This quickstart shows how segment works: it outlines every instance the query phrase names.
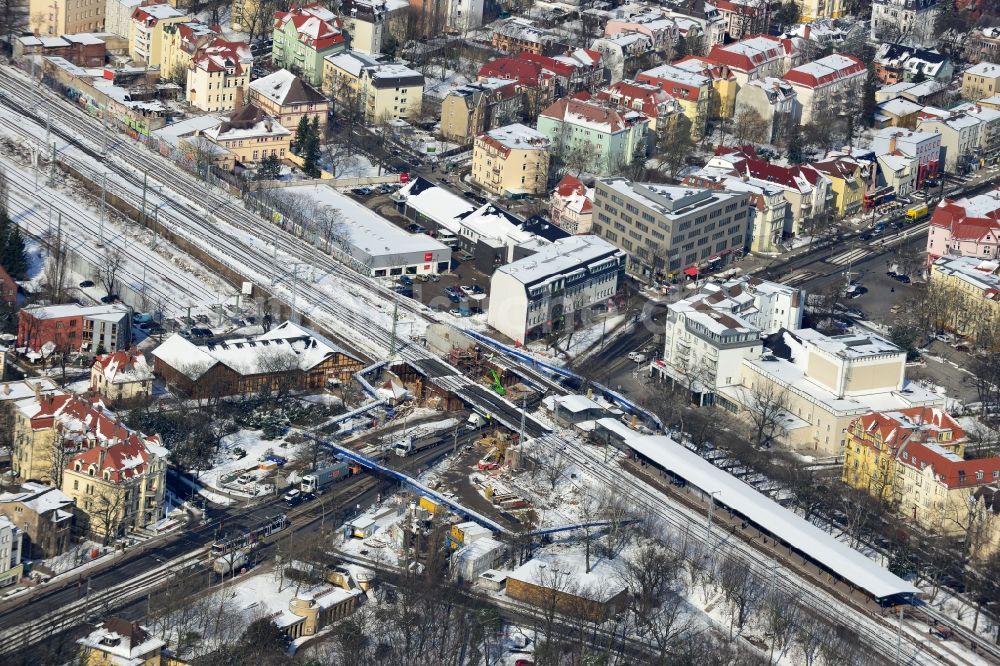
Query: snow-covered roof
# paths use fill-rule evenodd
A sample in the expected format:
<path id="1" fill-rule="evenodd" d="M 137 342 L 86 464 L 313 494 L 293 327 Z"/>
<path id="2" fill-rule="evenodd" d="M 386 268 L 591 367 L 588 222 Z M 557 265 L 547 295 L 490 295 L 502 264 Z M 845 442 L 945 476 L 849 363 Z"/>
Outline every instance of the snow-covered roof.
<path id="1" fill-rule="evenodd" d="M 609 263 L 618 263 L 626 254 L 607 241 L 597 236 L 589 235 L 577 235 L 559 239 L 536 253 L 500 267 L 496 272 L 509 275 L 528 287 L 532 286 L 540 281 L 567 274 L 579 270 L 599 270 Z"/>
<path id="2" fill-rule="evenodd" d="M 304 83 L 301 79 L 291 72 L 285 69 L 280 69 L 264 77 L 252 81 L 249 85 L 249 89 L 281 106 L 299 103 L 326 101 L 322 95 Z"/>
<path id="3" fill-rule="evenodd" d="M 936 259 L 931 269 L 935 272 L 954 277 L 981 291 L 984 297 L 995 301 L 1000 300 L 1000 264 L 994 261 L 972 256 L 961 257 L 955 256 L 944 256 Z"/>
<path id="4" fill-rule="evenodd" d="M 213 115 L 196 115 L 168 125 L 152 132 L 155 137 L 175 147 L 179 146 L 181 138 L 198 134 L 209 129 L 215 128 L 222 124 L 223 119 Z"/>
<path id="5" fill-rule="evenodd" d="M 74 500 L 59 489 L 36 482 L 24 482 L 19 490 L 0 494 L 0 503 L 13 502 L 21 503 L 30 510 L 40 515 L 52 512 L 60 512 L 73 505 Z M 57 516 L 60 520 L 63 516 Z"/>
<path id="6" fill-rule="evenodd" d="M 808 342 L 813 346 L 837 357 L 848 360 L 853 360 L 880 356 L 888 354 L 895 355 L 906 353 L 892 342 L 873 333 L 851 333 L 839 335 L 829 336 L 813 329 L 801 329 L 794 332 L 800 339 Z"/>
<path id="7" fill-rule="evenodd" d="M 591 569 L 587 571 L 583 546 L 576 545 L 569 548 L 549 549 L 536 552 L 534 557 L 507 574 L 508 581 L 515 580 L 545 588 L 554 588 L 579 597 L 599 602 L 606 602 L 628 590 L 622 581 L 619 561 L 591 556 Z"/>
<path id="8" fill-rule="evenodd" d="M 682 478 L 705 493 L 712 493 L 716 503 L 732 509 L 835 573 L 843 579 L 867 591 L 877 598 L 886 598 L 895 595 L 912 595 L 921 592 L 918 588 L 899 578 L 838 539 L 770 499 L 742 481 L 717 467 L 666 436 L 634 434 L 624 442 L 629 447 L 658 465 Z"/>
<path id="9" fill-rule="evenodd" d="M 963 73 L 976 76 L 993 77 L 1000 77 L 1000 65 L 993 63 L 984 61 L 975 64 L 967 68 Z"/>
<path id="10" fill-rule="evenodd" d="M 879 111 L 899 117 L 918 113 L 924 107 L 921 105 L 901 97 L 898 97 L 881 104 L 877 107 Z"/>
<path id="11" fill-rule="evenodd" d="M 515 123 L 488 131 L 486 135 L 497 143 L 509 149 L 522 150 L 547 150 L 550 143 L 549 138 L 534 129 L 519 123 Z"/>
<path id="12" fill-rule="evenodd" d="M 468 216 L 476 209 L 468 200 L 446 189 L 417 178 L 412 181 L 397 192 L 396 198 L 404 201 L 407 206 L 440 225 L 455 234 L 459 233 L 462 218 Z"/>
<path id="13" fill-rule="evenodd" d="M 166 645 L 165 641 L 154 636 L 138 624 L 118 618 L 112 618 L 107 620 L 91 633 L 77 641 L 81 645 L 101 655 L 107 655 L 108 662 L 116 666 L 142 666 L 148 662 L 152 655 Z"/>
<path id="14" fill-rule="evenodd" d="M 56 305 L 28 306 L 21 310 L 39 320 L 44 320 L 68 317 L 102 318 L 111 317 L 114 322 L 128 316 L 130 310 L 127 306 L 116 304 L 93 306 L 83 306 L 76 304 L 60 304 Z"/>
<path id="15" fill-rule="evenodd" d="M 6 382 L 0 384 L 0 401 L 12 400 L 16 401 L 35 396 L 36 392 L 42 394 L 54 392 L 58 390 L 58 386 L 53 380 L 44 377 Z"/>
<path id="16" fill-rule="evenodd" d="M 355 77 L 360 77 L 361 71 L 366 67 L 378 64 L 378 60 L 368 54 L 353 50 L 350 50 L 339 54 L 326 56 L 325 60 L 329 62 L 336 67 L 350 74 Z"/>

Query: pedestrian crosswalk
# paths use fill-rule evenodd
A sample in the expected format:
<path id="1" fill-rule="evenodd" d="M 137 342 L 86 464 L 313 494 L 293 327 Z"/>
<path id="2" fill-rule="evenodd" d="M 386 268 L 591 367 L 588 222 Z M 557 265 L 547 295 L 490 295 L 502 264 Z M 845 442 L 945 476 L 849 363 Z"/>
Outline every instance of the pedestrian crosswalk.
<path id="1" fill-rule="evenodd" d="M 782 278 L 780 282 L 789 286 L 795 286 L 810 280 L 820 274 L 809 270 L 804 272 L 795 274 L 786 278 Z"/>
<path id="2" fill-rule="evenodd" d="M 874 254 L 871 250 L 861 248 L 857 248 L 842 253 L 824 260 L 828 263 L 835 265 L 845 265 L 858 262 Z"/>

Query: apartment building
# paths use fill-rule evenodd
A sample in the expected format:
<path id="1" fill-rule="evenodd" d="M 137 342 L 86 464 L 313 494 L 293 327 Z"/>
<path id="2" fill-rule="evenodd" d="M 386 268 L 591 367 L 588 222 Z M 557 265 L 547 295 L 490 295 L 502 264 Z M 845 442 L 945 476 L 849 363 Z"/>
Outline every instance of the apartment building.
<path id="1" fill-rule="evenodd" d="M 818 110 L 840 108 L 850 100 L 856 99 L 862 92 L 867 74 L 867 68 L 865 64 L 853 56 L 834 54 L 791 69 L 782 77 L 795 91 L 798 106 L 801 110 L 800 117 L 803 124 L 810 123 Z"/>
<path id="2" fill-rule="evenodd" d="M 974 63 L 983 61 L 992 62 L 1000 62 L 1000 27 L 987 27 L 970 31 L 966 37 L 964 54 L 967 61 Z"/>
<path id="3" fill-rule="evenodd" d="M 977 493 L 982 487 L 997 483 L 1000 478 L 1000 457 L 965 458 L 966 433 L 955 419 L 941 409 L 919 408 L 889 412 L 878 412 L 856 419 L 848 428 L 842 479 L 851 486 L 864 490 L 895 507 L 900 516 L 935 534 L 954 537 L 968 536 Z"/>
<path id="4" fill-rule="evenodd" d="M 595 40 L 591 45 L 591 49 L 600 53 L 612 83 L 619 81 L 625 76 L 626 72 L 634 71 L 636 62 L 646 54 L 652 51 L 651 39 L 644 34 L 632 32 L 628 32 L 609 37 L 603 37 Z"/>
<path id="5" fill-rule="evenodd" d="M 245 102 L 249 86 L 253 60 L 249 45 L 245 42 L 230 42 L 220 37 L 216 37 L 199 48 L 193 56 L 187 72 L 186 97 L 194 107 L 207 112 L 227 112 L 239 107 Z"/>
<path id="6" fill-rule="evenodd" d="M 186 82 L 189 67 L 195 54 L 202 47 L 218 37 L 218 33 L 209 26 L 199 22 L 172 23 L 164 26 L 161 65 L 160 75 L 161 79 L 170 80 L 179 79 L 179 83 Z"/>
<path id="7" fill-rule="evenodd" d="M 606 302 L 617 294 L 625 273 L 625 253 L 610 243 L 593 235 L 577 235 L 557 240 L 534 253 L 498 268 L 492 275 L 490 289 L 491 297 L 487 320 L 490 326 L 518 343 L 524 343 L 555 331 L 568 330 L 576 325 L 575 320 L 593 305 Z"/>
<path id="8" fill-rule="evenodd" d="M 648 120 L 648 131 L 662 136 L 683 111 L 677 100 L 656 85 L 625 79 L 600 90 L 594 97 L 596 100 L 614 105 L 621 111 L 626 112 L 630 110 L 642 113 Z"/>
<path id="9" fill-rule="evenodd" d="M 44 36 L 54 36 L 89 32 L 91 33 L 104 31 L 105 5 L 106 0 L 29 0 L 27 10 L 27 24 L 35 35 Z"/>
<path id="10" fill-rule="evenodd" d="M 133 61 L 144 63 L 150 67 L 160 67 L 163 62 L 163 35 L 165 26 L 179 23 L 190 22 L 191 18 L 169 4 L 156 4 L 138 7 L 133 11 L 129 33 L 129 54 Z"/>
<path id="11" fill-rule="evenodd" d="M 794 122 L 799 122 L 800 111 L 795 90 L 787 80 L 771 77 L 751 80 L 747 85 L 741 87 L 736 95 L 735 110 L 736 118 L 744 110 L 754 111 L 764 122 L 764 134 L 757 139 L 767 143 L 773 142 L 776 135 L 782 127 Z"/>
<path id="12" fill-rule="evenodd" d="M 774 430 L 768 435 L 779 443 L 809 455 L 829 457 L 842 455 L 846 441 L 844 431 L 854 419 L 877 409 L 890 410 L 918 407 L 944 407 L 944 397 L 905 379 L 905 351 L 882 337 L 872 334 L 848 334 L 828 336 L 811 329 L 785 330 L 767 341 L 768 350 L 759 357 L 743 360 L 740 385 L 721 387 L 715 402 L 732 412 L 746 416 L 748 411 L 770 412 L 773 416 L 769 424 Z"/>
<path id="13" fill-rule="evenodd" d="M 935 178 L 939 173 L 941 158 L 941 134 L 933 132 L 925 132 L 895 128 L 885 128 L 874 133 L 870 147 L 876 155 L 885 155 L 898 154 L 917 161 L 917 173 L 914 187 L 919 190 L 928 178 Z"/>
<path id="14" fill-rule="evenodd" d="M 479 134 L 474 143 L 472 165 L 472 178 L 475 183 L 493 194 L 511 197 L 541 194 L 546 191 L 548 178 L 550 141 L 546 136 L 531 128 L 515 123 Z"/>
<path id="15" fill-rule="evenodd" d="M 700 266 L 726 263 L 735 255 L 742 254 L 749 242 L 753 217 L 750 194 L 668 185 L 635 183 L 623 178 L 601 178 L 595 182 L 593 232 L 629 253 L 628 272 L 646 282 L 662 281 L 670 273 L 679 273 L 682 269 L 696 276 Z"/>
<path id="16" fill-rule="evenodd" d="M 371 55 L 380 55 L 387 38 L 387 31 L 386 20 L 389 13 L 386 3 L 381 0 L 344 0 L 339 9 L 345 32 L 350 36 L 350 45 L 351 49 Z"/>
<path id="17" fill-rule="evenodd" d="M 0 515 L 0 587 L 6 587 L 17 583 L 23 575 L 22 552 L 22 544 L 23 532 L 12 520 Z"/>
<path id="18" fill-rule="evenodd" d="M 978 147 L 972 156 L 971 169 L 980 169 L 986 166 L 996 164 L 1000 158 L 1000 109 L 994 108 L 986 104 L 966 102 L 952 107 L 948 110 L 952 113 L 963 113 L 979 122 Z"/>
<path id="19" fill-rule="evenodd" d="M 272 117 L 276 118 L 281 125 L 295 132 L 302 118 L 315 119 L 321 129 L 326 128 L 329 105 L 329 101 L 318 91 L 287 70 L 282 69 L 250 82 L 248 92 L 248 101 Z"/>
<path id="20" fill-rule="evenodd" d="M 808 24 L 818 19 L 836 19 L 841 17 L 844 13 L 844 4 L 843 0 L 794 0 L 799 9 L 800 13 L 799 21 L 804 24 Z"/>
<path id="21" fill-rule="evenodd" d="M 716 0 L 712 3 L 716 6 L 726 28 L 726 33 L 733 39 L 740 39 L 746 36 L 763 33 L 767 31 L 769 10 L 767 0 Z"/>
<path id="22" fill-rule="evenodd" d="M 985 347 L 1000 347 L 1000 260 L 970 256 L 961 257 L 951 256 L 941 256 L 930 265 L 930 283 L 933 295 L 940 300 L 939 324 L 944 328 L 959 335 L 968 337 Z"/>
<path id="23" fill-rule="evenodd" d="M 537 119 L 537 130 L 551 141 L 553 150 L 561 154 L 564 159 L 571 157 L 574 162 L 586 165 L 585 170 L 597 174 L 609 174 L 636 159 L 643 159 L 647 151 L 647 134 L 649 119 L 639 112 L 623 111 L 595 102 L 563 97 L 544 109 Z"/>
<path id="24" fill-rule="evenodd" d="M 519 17 L 513 17 L 508 19 L 494 22 L 492 28 L 491 43 L 494 48 L 507 53 L 514 54 L 522 52 L 527 52 L 542 55 L 553 55 L 558 41 L 555 34 L 543 28 L 537 26 L 530 20 Z"/>
<path id="25" fill-rule="evenodd" d="M 887 85 L 894 85 L 903 82 L 911 82 L 918 79 L 930 79 L 945 84 L 950 83 L 954 68 L 949 58 L 936 50 L 921 49 L 899 43 L 883 43 L 877 51 L 874 58 L 875 74 L 880 81 Z"/>
<path id="26" fill-rule="evenodd" d="M 107 33 L 128 39 L 130 34 L 131 18 L 135 8 L 145 4 L 153 4 L 153 0 L 106 0 L 104 12 L 104 22 L 103 31 Z"/>
<path id="27" fill-rule="evenodd" d="M 129 347 L 131 343 L 131 309 L 121 304 L 93 306 L 82 306 L 74 304 L 65 305 L 31 306 L 22 308 L 18 313 L 18 347 L 25 347 L 37 353 L 45 343 L 52 343 L 57 351 L 79 351 L 95 354 Z"/>
<path id="28" fill-rule="evenodd" d="M 941 165 L 944 171 L 955 174 L 964 174 L 977 168 L 980 162 L 980 132 L 982 123 L 979 118 L 964 111 L 946 111 L 927 106 L 917 124 L 917 130 L 939 134 L 943 157 Z"/>
<path id="29" fill-rule="evenodd" d="M 555 225 L 571 234 L 587 234 L 591 233 L 593 213 L 593 188 L 588 187 L 576 177 L 566 173 L 557 185 L 550 196 L 549 219 Z"/>
<path id="30" fill-rule="evenodd" d="M 90 390 L 106 399 L 111 405 L 135 403 L 149 399 L 152 395 L 153 375 L 151 365 L 147 363 L 145 355 L 135 347 L 127 350 L 120 350 L 96 357 L 91 370 Z"/>
<path id="31" fill-rule="evenodd" d="M 515 122 L 519 119 L 523 106 L 523 97 L 519 92 L 517 82 L 501 79 L 485 79 L 450 90 L 442 102 L 441 111 L 441 134 L 447 140 L 462 143 L 471 143 L 479 133 Z"/>
<path id="32" fill-rule="evenodd" d="M 812 168 L 825 175 L 830 181 L 830 187 L 834 197 L 832 211 L 840 218 L 851 216 L 861 211 L 867 189 L 867 184 L 861 174 L 861 164 L 853 159 L 842 158 L 811 163 Z"/>
<path id="33" fill-rule="evenodd" d="M 321 86 L 323 77 L 325 57 L 347 50 L 347 42 L 342 31 L 343 21 L 334 14 L 317 3 L 301 6 L 294 6 L 287 12 L 276 11 L 272 36 L 272 61 L 275 66 L 289 69 L 297 73 L 312 86 Z"/>
<path id="34" fill-rule="evenodd" d="M 872 9 L 870 27 L 872 40 L 897 40 L 905 39 L 920 45 L 934 44 L 935 38 L 934 29 L 938 0 L 873 0 L 871 4 Z"/>
<path id="35" fill-rule="evenodd" d="M 804 298 L 800 289 L 747 276 L 742 276 L 720 284 L 708 282 L 695 294 L 668 305 L 665 328 L 665 342 L 663 358 L 651 364 L 651 374 L 663 381 L 670 381 L 690 391 L 699 404 L 711 404 L 718 388 L 740 384 L 743 359 L 759 357 L 763 349 L 762 337 L 775 333 L 783 328 L 793 329 L 801 326 Z"/>
<path id="36" fill-rule="evenodd" d="M 422 74 L 401 64 L 391 63 L 381 63 L 367 55 L 354 50 L 325 58 L 323 89 L 341 109 L 357 109 L 364 121 L 372 124 L 401 119 L 412 119 L 422 112 L 424 79 Z M 448 104 L 451 112 L 449 120 L 454 123 L 459 121 L 454 117 L 456 109 L 450 107 L 454 100 Z"/>
<path id="37" fill-rule="evenodd" d="M 799 64 L 802 58 L 802 38 L 788 38 L 759 35 L 728 44 L 715 44 L 703 59 L 719 67 L 727 67 L 734 77 L 739 86 L 745 85 L 752 79 L 767 77 L 781 77 L 789 70 Z"/>
<path id="38" fill-rule="evenodd" d="M 702 57 L 690 55 L 672 64 L 674 67 L 709 78 L 712 83 L 712 88 L 709 107 L 709 118 L 732 118 L 735 111 L 735 102 L 739 87 L 734 73 L 726 66 L 719 66 Z"/>
<path id="39" fill-rule="evenodd" d="M 1000 65 L 984 61 L 971 66 L 962 72 L 961 94 L 964 99 L 974 101 L 1000 94 Z"/>
<path id="40" fill-rule="evenodd" d="M 38 560 L 54 557 L 66 551 L 71 545 L 71 534 L 74 521 L 74 506 L 72 498 L 54 487 L 34 482 L 25 482 L 15 489 L 0 494 L 0 516 L 21 527 L 23 531 L 21 549 L 24 557 Z M 5 556 L 0 551 L 0 569 Z M 0 581 L 4 577 L 0 571 Z"/>
<path id="41" fill-rule="evenodd" d="M 653 50 L 660 52 L 671 52 L 677 41 L 679 34 L 678 26 L 676 21 L 664 15 L 661 11 L 651 10 L 647 12 L 630 16 L 614 17 L 610 18 L 604 26 L 604 35 L 611 37 L 626 33 L 642 34 L 649 38 Z"/>
<path id="42" fill-rule="evenodd" d="M 711 106 L 713 95 L 713 82 L 711 78 L 674 65 L 665 64 L 639 73 L 636 78 L 637 82 L 654 85 L 675 99 L 688 119 L 691 123 L 691 136 L 693 140 L 700 140 L 704 135 L 711 112 Z"/>
<path id="43" fill-rule="evenodd" d="M 256 163 L 268 156 L 272 156 L 282 159 L 289 153 L 292 136 L 292 132 L 275 119 L 256 106 L 248 105 L 234 112 L 230 117 L 219 125 L 206 130 L 202 133 L 207 139 L 232 155 L 236 161 L 246 164 Z"/>
<path id="44" fill-rule="evenodd" d="M 929 224 L 927 247 L 927 263 L 931 264 L 940 257 L 949 255 L 985 259 L 1000 259 L 1000 189 L 986 193 L 959 199 L 944 198 L 935 208 Z"/>

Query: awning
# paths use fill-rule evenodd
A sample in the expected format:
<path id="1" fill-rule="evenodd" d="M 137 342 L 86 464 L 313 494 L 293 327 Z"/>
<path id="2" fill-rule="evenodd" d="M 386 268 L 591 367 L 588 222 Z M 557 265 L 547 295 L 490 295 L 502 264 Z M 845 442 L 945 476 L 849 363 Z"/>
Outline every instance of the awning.
<path id="1" fill-rule="evenodd" d="M 732 249 L 730 248 L 731 249 L 726 249 L 720 252 L 720 257 L 724 257 L 732 253 Z"/>
<path id="2" fill-rule="evenodd" d="M 684 274 L 691 277 L 696 277 L 699 273 L 699 269 L 694 266 L 689 266 L 683 270 Z"/>
<path id="3" fill-rule="evenodd" d="M 708 263 L 712 263 L 720 261 L 721 257 L 719 256 L 713 256 L 708 259 Z"/>

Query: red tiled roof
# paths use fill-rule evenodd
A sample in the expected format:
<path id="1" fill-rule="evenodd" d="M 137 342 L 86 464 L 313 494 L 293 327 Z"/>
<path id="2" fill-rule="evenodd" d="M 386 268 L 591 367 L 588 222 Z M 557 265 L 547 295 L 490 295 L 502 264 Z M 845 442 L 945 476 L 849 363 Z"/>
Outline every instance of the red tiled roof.
<path id="1" fill-rule="evenodd" d="M 342 31 L 343 23 L 342 19 L 336 17 L 332 22 L 320 17 L 330 13 L 317 3 L 300 7 L 292 6 L 288 12 L 275 12 L 274 28 L 283 28 L 290 20 L 295 26 L 298 38 L 302 42 L 316 50 L 322 50 L 345 41 Z"/>
<path id="2" fill-rule="evenodd" d="M 828 66 L 826 61 L 822 63 L 820 68 L 812 67 L 818 63 L 815 62 L 791 69 L 782 77 L 789 82 L 812 88 L 828 85 L 840 80 L 861 74 L 867 71 L 867 67 L 861 60 L 845 54 L 837 54 L 837 59 L 845 59 L 844 67 L 835 68 Z M 817 74 L 820 69 L 825 70 L 823 73 Z M 830 59 L 821 59 L 825 61 Z"/>
<path id="3" fill-rule="evenodd" d="M 1000 207 L 979 216 L 969 216 L 967 210 L 960 202 L 945 198 L 935 209 L 930 221 L 930 225 L 949 229 L 951 238 L 958 240 L 966 240 L 977 241 L 982 239 L 987 235 L 991 235 L 995 238 L 1000 237 Z"/>
<path id="4" fill-rule="evenodd" d="M 76 469 L 78 464 L 81 471 L 86 471 L 92 466 L 96 469 L 94 476 L 103 478 L 105 472 L 110 472 L 110 482 L 119 483 L 143 475 L 153 455 L 141 440 L 137 438 L 124 439 L 108 444 L 97 444 L 72 456 L 66 464 L 66 469 Z"/>
<path id="5" fill-rule="evenodd" d="M 608 126 L 608 131 L 613 133 L 623 130 L 631 124 L 618 110 L 590 102 L 565 97 L 555 101 L 539 115 L 574 123 L 573 115 L 583 122 L 606 125 Z"/>
<path id="6" fill-rule="evenodd" d="M 209 42 L 201 46 L 192 58 L 192 66 L 211 72 L 217 72 L 226 71 L 229 66 L 233 66 L 235 75 L 241 75 L 245 72 L 240 61 L 251 57 L 250 46 L 245 42 L 230 42 L 220 37 L 216 37 Z"/>
<path id="7" fill-rule="evenodd" d="M 505 56 L 487 62 L 479 70 L 479 77 L 499 78 L 513 80 L 524 86 L 535 88 L 539 86 L 539 81 L 544 79 L 544 69 L 540 64 L 528 62 L 521 58 Z"/>
<path id="8" fill-rule="evenodd" d="M 605 88 L 597 93 L 596 98 L 602 101 L 611 101 L 629 109 L 635 110 L 634 100 L 641 100 L 641 112 L 645 115 L 652 118 L 658 117 L 660 109 L 665 105 L 673 101 L 672 97 L 657 86 L 650 84 L 644 84 L 628 80 L 622 80 Z"/>
<path id="9" fill-rule="evenodd" d="M 731 44 L 715 44 L 704 59 L 719 66 L 728 66 L 738 71 L 749 72 L 770 61 L 789 55 L 795 51 L 795 46 L 791 39 L 774 37 L 767 35 L 756 35 L 747 37 Z M 751 39 L 756 40 L 764 40 L 773 43 L 763 50 L 755 49 L 753 53 L 747 53 L 743 47 L 744 43 Z"/>

